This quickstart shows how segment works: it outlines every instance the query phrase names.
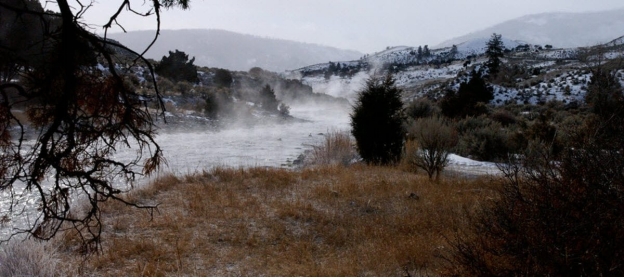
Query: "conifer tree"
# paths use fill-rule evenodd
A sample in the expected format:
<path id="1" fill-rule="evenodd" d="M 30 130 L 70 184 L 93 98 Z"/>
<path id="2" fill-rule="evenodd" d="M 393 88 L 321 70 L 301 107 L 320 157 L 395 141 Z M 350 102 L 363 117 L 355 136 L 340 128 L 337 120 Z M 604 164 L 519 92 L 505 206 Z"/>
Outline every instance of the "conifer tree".
<path id="1" fill-rule="evenodd" d="M 263 109 L 267 111 L 276 112 L 278 108 L 279 101 L 276 98 L 276 96 L 273 89 L 267 84 L 260 92 L 260 98 L 261 104 Z"/>
<path id="2" fill-rule="evenodd" d="M 456 45 L 452 45 L 451 49 L 449 53 L 449 59 L 455 59 L 455 57 L 458 53 L 458 49 Z"/>
<path id="3" fill-rule="evenodd" d="M 592 70 L 592 75 L 588 90 L 585 96 L 585 101 L 589 109 L 596 117 L 592 117 L 594 121 L 593 126 L 600 128 L 600 132 L 597 133 L 596 139 L 605 142 L 622 142 L 622 137 L 617 134 L 624 134 L 624 97 L 622 87 L 614 71 L 610 71 L 604 67 L 598 67 Z"/>
<path id="4" fill-rule="evenodd" d="M 195 83 L 199 81 L 197 74 L 196 66 L 193 64 L 195 59 L 194 56 L 190 61 L 188 58 L 188 54 L 182 51 L 176 50 L 173 52 L 169 51 L 169 56 L 163 56 L 160 63 L 155 67 L 155 71 L 159 74 L 170 79 L 174 82 L 185 81 Z"/>
<path id="5" fill-rule="evenodd" d="M 396 87 L 394 78 L 388 74 L 384 79 L 372 77 L 367 81 L 365 89 L 358 94 L 358 98 L 351 116 L 352 133 L 356 140 L 357 147 L 361 156 L 367 163 L 376 164 L 390 164 L 399 160 L 403 146 L 403 141 L 405 133 L 403 125 L 403 103 L 401 99 L 401 90 Z"/>
<path id="6" fill-rule="evenodd" d="M 487 44 L 486 56 L 489 58 L 486 64 L 489 70 L 490 76 L 496 77 L 500 69 L 501 61 L 500 59 L 502 58 L 504 54 L 503 49 L 504 51 L 504 45 L 500 34 L 493 33 L 493 34 Z"/>
<path id="7" fill-rule="evenodd" d="M 471 74 L 471 79 L 467 82 L 462 82 L 457 92 L 453 91 L 449 91 L 444 97 L 440 103 L 440 107 L 444 115 L 451 118 L 462 118 L 468 116 L 477 116 L 486 113 L 487 111 L 484 105 L 493 99 L 493 92 L 487 85 L 481 75 L 481 73 L 473 70 Z"/>

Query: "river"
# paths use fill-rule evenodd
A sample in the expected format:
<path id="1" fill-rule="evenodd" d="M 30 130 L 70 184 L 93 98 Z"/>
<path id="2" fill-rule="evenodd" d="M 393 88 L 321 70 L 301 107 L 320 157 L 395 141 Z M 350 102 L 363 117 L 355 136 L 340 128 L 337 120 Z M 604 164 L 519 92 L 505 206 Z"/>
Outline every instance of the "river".
<path id="1" fill-rule="evenodd" d="M 291 108 L 291 114 L 294 118 L 305 120 L 285 123 L 274 123 L 270 121 L 252 126 L 228 127 L 217 132 L 206 130 L 192 130 L 158 135 L 156 139 L 161 146 L 168 163 L 160 171 L 178 174 L 185 174 L 218 166 L 245 167 L 263 166 L 274 167 L 289 167 L 295 159 L 307 149 L 311 149 L 311 145 L 318 144 L 323 138 L 323 134 L 330 131 L 349 130 L 349 111 L 345 109 L 318 107 L 295 106 Z"/>
<path id="2" fill-rule="evenodd" d="M 292 167 L 292 162 L 306 150 L 321 142 L 325 133 L 349 129 L 349 113 L 348 108 L 342 109 L 317 106 L 293 106 L 290 111 L 292 116 L 303 121 L 273 121 L 269 119 L 253 126 L 243 125 L 223 128 L 218 131 L 200 128 L 191 130 L 163 133 L 156 136 L 156 140 L 161 147 L 167 163 L 160 168 L 159 175 L 171 173 L 178 175 L 190 174 L 218 166 L 237 167 Z M 37 196 L 23 191 L 23 186 L 16 185 L 15 195 L 11 196 L 11 192 L 5 191 L 0 193 L 0 213 L 5 214 L 13 204 L 15 212 L 8 218 L 0 221 L 0 239 L 5 239 L 16 229 L 27 229 L 36 217 Z M 128 161 L 136 158 L 136 150 L 129 148 L 121 148 L 113 157 L 120 161 Z M 151 179 L 143 178 L 137 184 L 146 184 Z M 121 180 L 117 180 L 118 187 L 124 187 Z"/>

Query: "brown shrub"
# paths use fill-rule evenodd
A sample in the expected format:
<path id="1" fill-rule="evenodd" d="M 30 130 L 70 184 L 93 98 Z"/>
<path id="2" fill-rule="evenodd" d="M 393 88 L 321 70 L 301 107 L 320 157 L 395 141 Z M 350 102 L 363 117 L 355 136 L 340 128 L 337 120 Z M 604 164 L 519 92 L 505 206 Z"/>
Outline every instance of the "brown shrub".
<path id="1" fill-rule="evenodd" d="M 418 142 L 419 149 L 413 150 L 413 143 L 411 152 L 407 153 L 409 163 L 426 171 L 431 180 L 435 175 L 436 181 L 439 177 L 441 172 L 448 164 L 448 157 L 452 149 L 457 145 L 458 137 L 456 130 L 441 118 L 432 117 L 428 118 L 418 119 L 408 130 L 410 136 Z"/>
<path id="2" fill-rule="evenodd" d="M 503 110 L 498 110 L 493 113 L 490 116 L 491 119 L 501 124 L 502 126 L 507 127 L 507 126 L 515 124 L 517 121 L 514 115 L 513 116 L 510 112 Z"/>
<path id="3" fill-rule="evenodd" d="M 333 131 L 324 135 L 324 140 L 318 145 L 314 146 L 310 155 L 311 157 L 311 164 L 318 165 L 341 165 L 345 166 L 351 164 L 353 160 L 357 157 L 357 153 L 354 147 L 354 142 L 352 141 L 350 133 L 345 131 Z"/>
<path id="4" fill-rule="evenodd" d="M 498 197 L 473 216 L 471 228 L 459 234 L 453 245 L 455 252 L 451 274 L 466 276 L 623 276 L 624 270 L 621 266 L 624 256 L 624 240 L 621 236 L 624 232 L 624 176 L 624 159 L 620 153 L 621 145 L 614 150 L 589 143 L 562 151 L 560 156 L 553 157 L 550 150 L 542 145 L 532 145 L 523 161 L 509 164 L 504 170 L 506 180 Z"/>

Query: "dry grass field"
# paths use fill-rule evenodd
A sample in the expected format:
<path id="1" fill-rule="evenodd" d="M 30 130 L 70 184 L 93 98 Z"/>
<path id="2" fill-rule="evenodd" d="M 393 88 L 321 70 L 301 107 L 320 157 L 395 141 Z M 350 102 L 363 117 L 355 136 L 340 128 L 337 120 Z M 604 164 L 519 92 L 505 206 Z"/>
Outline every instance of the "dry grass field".
<path id="1" fill-rule="evenodd" d="M 296 171 L 292 170 L 259 168 L 245 169 L 218 168 L 202 173 L 182 177 L 166 176 L 127 197 L 134 202 L 160 204 L 153 218 L 145 211 L 113 202 L 106 204 L 104 215 L 103 253 L 85 258 L 76 251 L 75 237 L 70 233 L 65 234 L 60 255 L 65 265 L 75 265 L 76 269 L 66 271 L 82 276 L 337 276 L 378 276 L 441 275 L 449 267 L 445 258 L 450 250 L 448 240 L 453 238 L 456 230 L 466 226 L 465 213 L 479 206 L 481 202 L 495 195 L 497 183 L 486 177 L 475 179 L 446 178 L 437 183 L 429 181 L 425 174 L 414 174 L 396 167 L 376 167 L 356 164 L 351 166 L 321 166 Z"/>

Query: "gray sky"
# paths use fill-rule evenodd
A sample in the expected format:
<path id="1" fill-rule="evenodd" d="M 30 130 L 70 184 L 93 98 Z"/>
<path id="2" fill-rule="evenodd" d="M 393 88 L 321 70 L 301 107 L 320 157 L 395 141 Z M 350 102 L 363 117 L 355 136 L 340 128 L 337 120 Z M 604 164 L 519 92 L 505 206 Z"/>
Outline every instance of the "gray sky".
<path id="1" fill-rule="evenodd" d="M 185 29 L 190 28 L 221 29 L 260 36 L 320 44 L 369 53 L 381 50 L 388 46 L 406 45 L 413 46 L 427 44 L 433 46 L 445 40 L 485 28 L 504 21 L 525 15 L 547 12 L 577 12 L 610 10 L 624 7 L 624 1 L 620 0 L 423 0 L 191 0 L 189 10 L 167 10 L 162 16 L 162 29 Z M 105 23 L 122 1 L 118 0 L 96 0 L 93 6 L 85 15 L 85 21 L 92 24 L 96 29 Z M 121 18 L 120 23 L 128 30 L 155 29 L 154 19 L 141 20 L 135 15 Z M 130 1 L 138 11 L 147 11 L 146 6 L 142 7 L 143 0 Z M 112 30 L 119 33 L 121 28 L 116 28 Z"/>

